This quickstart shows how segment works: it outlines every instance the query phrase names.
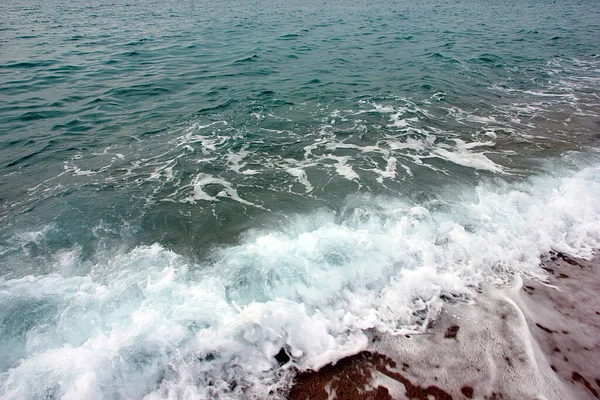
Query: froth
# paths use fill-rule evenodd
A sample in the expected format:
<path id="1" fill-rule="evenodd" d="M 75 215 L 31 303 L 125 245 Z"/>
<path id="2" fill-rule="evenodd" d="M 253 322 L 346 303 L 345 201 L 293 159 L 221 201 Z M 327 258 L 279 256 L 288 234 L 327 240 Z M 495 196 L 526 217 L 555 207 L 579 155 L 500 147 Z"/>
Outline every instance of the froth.
<path id="1" fill-rule="evenodd" d="M 301 370 L 318 367 L 367 348 L 369 328 L 393 334 L 424 331 L 429 322 L 438 316 L 446 298 L 468 301 L 482 282 L 507 283 L 514 273 L 542 277 L 538 256 L 552 249 L 587 258 L 600 244 L 599 166 L 591 166 L 576 172 L 540 177 L 520 183 L 487 182 L 473 188 L 448 189 L 443 197 L 420 205 L 405 200 L 364 196 L 351 197 L 339 212 L 323 210 L 294 219 L 284 227 L 246 232 L 237 244 L 214 250 L 203 264 L 195 264 L 158 245 L 137 247 L 131 251 L 99 258 L 85 277 L 65 273 L 0 280 L 0 313 L 3 324 L 0 340 L 4 366 L 0 378 L 0 393 L 7 399 L 37 398 L 46 395 L 68 398 L 142 397 L 153 398 L 261 398 L 281 396 L 290 381 L 291 365 Z M 202 190 L 207 184 L 220 185 L 227 197 L 240 202 L 227 183 L 206 175 L 197 175 L 195 197 L 210 196 Z M 58 272 L 62 263 L 77 264 L 78 254 L 54 258 Z M 275 357 L 283 349 L 291 360 L 280 368 Z"/>

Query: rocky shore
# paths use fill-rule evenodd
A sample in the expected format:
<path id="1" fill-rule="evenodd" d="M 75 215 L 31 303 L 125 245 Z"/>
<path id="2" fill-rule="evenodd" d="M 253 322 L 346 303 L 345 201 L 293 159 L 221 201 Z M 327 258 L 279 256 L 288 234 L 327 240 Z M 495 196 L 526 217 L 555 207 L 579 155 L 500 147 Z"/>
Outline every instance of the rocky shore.
<path id="1" fill-rule="evenodd" d="M 289 400 L 346 399 L 483 399 L 487 400 L 530 399 L 566 400 L 571 399 L 600 399 L 600 256 L 590 260 L 574 259 L 560 253 L 554 253 L 541 262 L 548 275 L 545 282 L 524 280 L 516 276 L 513 286 L 506 288 L 484 286 L 473 304 L 465 305 L 448 304 L 438 319 L 424 334 L 401 336 L 382 336 L 372 331 L 370 347 L 365 351 L 314 371 L 300 372 L 288 396 Z"/>

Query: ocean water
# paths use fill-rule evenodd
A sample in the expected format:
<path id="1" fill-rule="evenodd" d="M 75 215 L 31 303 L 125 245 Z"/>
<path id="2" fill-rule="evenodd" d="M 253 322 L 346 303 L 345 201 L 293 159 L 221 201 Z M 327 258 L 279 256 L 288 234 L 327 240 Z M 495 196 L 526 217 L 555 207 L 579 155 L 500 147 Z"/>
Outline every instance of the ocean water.
<path id="1" fill-rule="evenodd" d="M 588 259 L 600 245 L 600 11 L 597 0 L 533 1 L 321 1 L 287 2 L 277 0 L 175 1 L 49 1 L 15 0 L 0 3 L 0 253 L 0 397 L 7 399 L 223 399 L 284 397 L 296 369 L 316 368 L 366 348 L 368 330 L 394 334 L 423 332 L 447 302 L 472 302 L 483 282 L 504 285 L 515 275 L 543 278 L 538 259 L 553 250 Z M 283 348 L 291 360 L 281 366 L 275 357 Z"/>

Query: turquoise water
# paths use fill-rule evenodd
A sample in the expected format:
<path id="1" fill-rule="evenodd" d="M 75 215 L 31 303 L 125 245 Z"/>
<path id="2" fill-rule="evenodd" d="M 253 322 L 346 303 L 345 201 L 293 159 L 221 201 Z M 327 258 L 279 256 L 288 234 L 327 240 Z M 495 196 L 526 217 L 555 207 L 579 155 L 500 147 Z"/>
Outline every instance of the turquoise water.
<path id="1" fill-rule="evenodd" d="M 538 258 L 552 249 L 588 258 L 600 243 L 599 169 L 600 111 L 600 9 L 596 1 L 454 2 L 242 2 L 35 2 L 23 0 L 0 4 L 0 305 L 0 392 L 4 398 L 229 398 L 283 396 L 293 374 L 291 367 L 313 368 L 365 349 L 368 329 L 389 332 L 422 331 L 449 298 L 470 300 L 483 280 L 502 284 L 513 272 L 539 277 Z M 293 360 L 280 367 L 274 357 L 283 347 Z"/>

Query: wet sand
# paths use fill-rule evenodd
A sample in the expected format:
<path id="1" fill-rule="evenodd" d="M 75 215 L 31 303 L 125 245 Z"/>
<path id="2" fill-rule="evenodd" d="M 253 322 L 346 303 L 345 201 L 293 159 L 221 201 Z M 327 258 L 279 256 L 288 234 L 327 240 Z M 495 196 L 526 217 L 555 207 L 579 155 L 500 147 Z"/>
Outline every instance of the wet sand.
<path id="1" fill-rule="evenodd" d="M 570 258 L 559 253 L 548 257 L 541 263 L 548 274 L 546 282 L 516 279 L 512 288 L 498 288 L 486 285 L 473 304 L 448 304 L 440 316 L 429 328 L 426 333 L 406 336 L 379 335 L 370 331 L 371 340 L 369 348 L 365 351 L 314 371 L 300 372 L 288 396 L 289 400 L 310 399 L 483 399 L 487 400 L 528 399 L 600 399 L 600 256 L 590 261 Z"/>

